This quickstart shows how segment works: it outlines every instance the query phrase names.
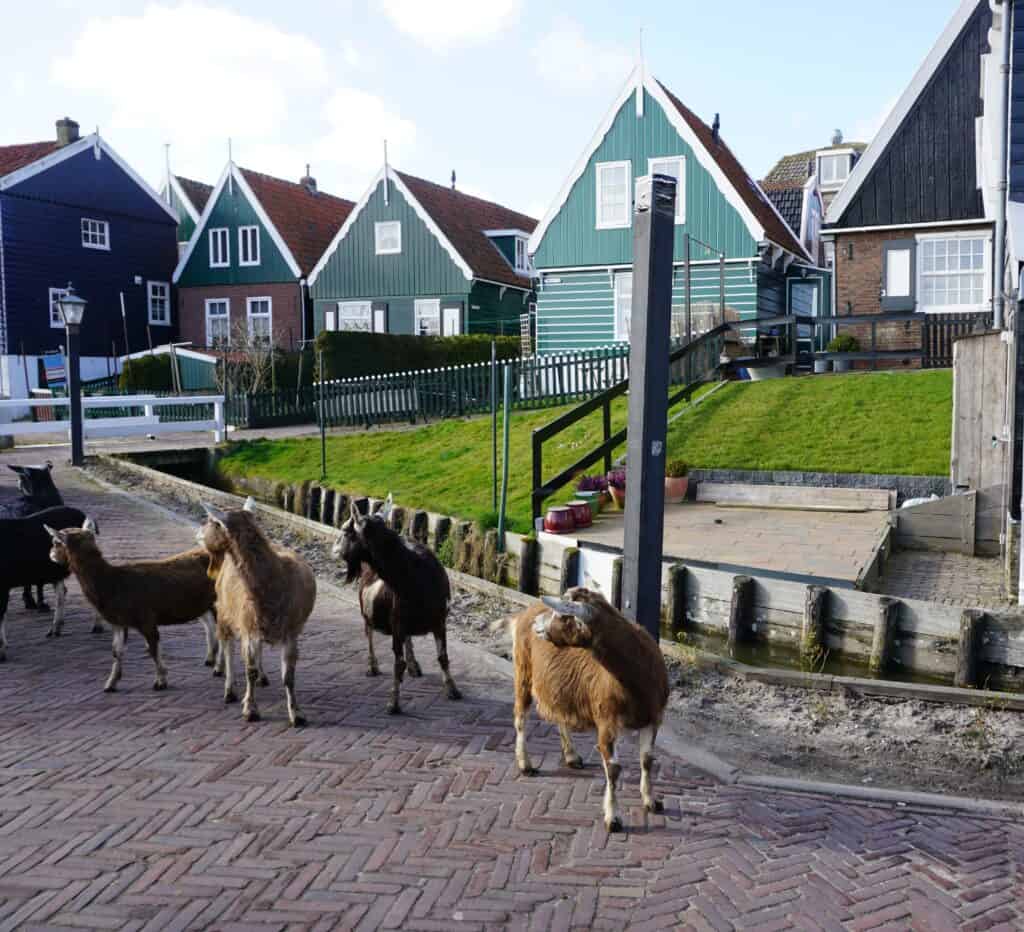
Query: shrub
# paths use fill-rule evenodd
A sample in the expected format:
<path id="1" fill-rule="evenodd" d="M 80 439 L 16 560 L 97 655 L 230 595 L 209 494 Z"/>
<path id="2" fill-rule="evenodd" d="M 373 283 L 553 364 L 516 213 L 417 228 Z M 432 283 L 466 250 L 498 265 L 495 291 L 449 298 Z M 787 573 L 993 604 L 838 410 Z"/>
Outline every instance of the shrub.
<path id="1" fill-rule="evenodd" d="M 858 352 L 861 348 L 858 340 L 852 334 L 842 333 L 834 337 L 827 345 L 827 352 L 836 353 Z"/>
<path id="2" fill-rule="evenodd" d="M 675 459 L 669 461 L 666 466 L 665 475 L 668 478 L 679 478 L 688 476 L 689 466 L 683 459 Z"/>
<path id="3" fill-rule="evenodd" d="M 437 552 L 437 556 L 440 563 L 445 567 L 450 569 L 454 568 L 455 558 L 454 541 L 451 535 L 445 538 Z"/>
<path id="4" fill-rule="evenodd" d="M 148 355 L 126 360 L 117 384 L 121 390 L 142 391 L 173 391 L 170 354 Z"/>

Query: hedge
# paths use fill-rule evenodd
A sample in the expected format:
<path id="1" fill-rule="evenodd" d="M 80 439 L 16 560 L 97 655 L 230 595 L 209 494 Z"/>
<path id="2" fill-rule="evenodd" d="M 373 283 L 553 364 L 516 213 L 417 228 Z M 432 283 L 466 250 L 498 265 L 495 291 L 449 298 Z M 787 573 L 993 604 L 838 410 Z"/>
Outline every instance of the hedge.
<path id="1" fill-rule="evenodd" d="M 173 385 L 169 353 L 159 355 L 149 355 L 127 360 L 119 377 L 118 383 L 120 390 L 145 391 L 173 391 Z"/>
<path id="2" fill-rule="evenodd" d="M 497 344 L 498 359 L 519 357 L 520 341 L 516 336 L 495 336 L 482 334 L 436 337 L 360 332 L 323 331 L 317 338 L 317 349 L 323 351 L 326 378 L 345 378 L 490 361 L 492 340 Z"/>

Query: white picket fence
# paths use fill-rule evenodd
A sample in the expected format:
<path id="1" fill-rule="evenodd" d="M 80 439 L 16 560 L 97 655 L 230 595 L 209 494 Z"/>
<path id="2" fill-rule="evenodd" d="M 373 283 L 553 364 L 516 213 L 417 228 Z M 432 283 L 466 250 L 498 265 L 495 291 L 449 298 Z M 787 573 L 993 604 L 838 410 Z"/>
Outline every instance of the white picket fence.
<path id="1" fill-rule="evenodd" d="M 120 408 L 143 408 L 143 414 L 114 417 L 83 418 L 83 439 L 168 433 L 213 431 L 215 442 L 222 442 L 225 434 L 224 395 L 161 396 L 141 394 L 137 395 L 87 396 L 82 398 L 83 409 Z M 0 436 L 38 435 L 65 432 L 70 434 L 69 407 L 70 403 L 67 398 L 21 398 L 17 399 L 0 399 Z M 213 405 L 212 419 L 183 420 L 161 420 L 158 411 L 163 406 Z M 3 412 L 12 409 L 22 411 L 26 408 L 64 408 L 62 420 L 30 421 L 4 421 Z"/>

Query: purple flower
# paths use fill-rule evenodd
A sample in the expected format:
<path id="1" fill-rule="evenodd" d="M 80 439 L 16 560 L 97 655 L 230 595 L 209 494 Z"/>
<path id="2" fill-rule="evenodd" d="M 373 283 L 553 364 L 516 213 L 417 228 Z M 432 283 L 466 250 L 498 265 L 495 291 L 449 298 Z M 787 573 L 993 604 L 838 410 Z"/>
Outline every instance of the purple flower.
<path id="1" fill-rule="evenodd" d="M 622 469 L 610 471 L 607 475 L 607 485 L 613 488 L 624 491 L 626 487 L 626 472 Z"/>
<path id="2" fill-rule="evenodd" d="M 605 491 L 608 485 L 607 480 L 604 476 L 598 475 L 583 476 L 578 480 L 577 491 L 582 492 L 598 492 Z"/>

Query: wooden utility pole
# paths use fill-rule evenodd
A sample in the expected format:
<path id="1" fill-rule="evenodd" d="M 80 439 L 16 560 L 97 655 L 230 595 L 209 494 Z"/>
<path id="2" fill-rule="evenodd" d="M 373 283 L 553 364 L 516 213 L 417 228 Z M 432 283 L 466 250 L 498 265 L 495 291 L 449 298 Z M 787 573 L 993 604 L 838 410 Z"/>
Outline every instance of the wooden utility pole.
<path id="1" fill-rule="evenodd" d="M 622 587 L 623 613 L 646 629 L 657 641 L 659 634 L 661 607 L 661 561 L 663 549 L 665 449 L 669 376 L 668 347 L 671 336 L 672 275 L 676 181 L 669 176 L 655 175 L 639 180 L 634 225 L 633 297 L 630 332 L 630 385 L 627 445 L 627 486 Z"/>

